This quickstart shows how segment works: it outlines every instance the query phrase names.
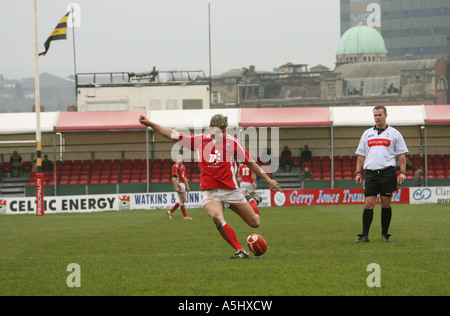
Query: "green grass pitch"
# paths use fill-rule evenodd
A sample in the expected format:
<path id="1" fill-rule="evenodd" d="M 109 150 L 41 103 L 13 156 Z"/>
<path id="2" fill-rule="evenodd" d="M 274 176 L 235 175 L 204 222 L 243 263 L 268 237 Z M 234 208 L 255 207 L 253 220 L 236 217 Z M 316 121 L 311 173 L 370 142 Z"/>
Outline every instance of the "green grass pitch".
<path id="1" fill-rule="evenodd" d="M 237 296 L 364 295 L 450 295 L 450 204 L 431 205 L 394 205 L 391 227 L 392 243 L 380 242 L 380 206 L 376 208 L 369 244 L 354 244 L 361 229 L 362 206 L 283 207 L 261 208 L 262 220 L 261 227 L 257 229 L 250 228 L 232 211 L 226 209 L 226 220 L 235 231 L 242 244 L 246 244 L 246 237 L 253 232 L 261 234 L 268 242 L 268 250 L 261 260 L 231 260 L 227 258 L 235 252 L 220 236 L 213 224 L 201 209 L 187 209 L 188 213 L 194 220 L 184 221 L 178 209 L 172 221 L 168 220 L 164 210 L 149 210 L 76 214 L 57 214 L 38 217 L 31 215 L 14 215 L 0 216 L 0 295 L 94 295 Z M 80 266 L 80 287 L 68 287 L 66 280 L 72 272 L 66 269 L 71 262 Z M 373 271 L 366 271 L 371 262 L 379 265 L 380 287 L 369 287 L 367 281 Z"/>

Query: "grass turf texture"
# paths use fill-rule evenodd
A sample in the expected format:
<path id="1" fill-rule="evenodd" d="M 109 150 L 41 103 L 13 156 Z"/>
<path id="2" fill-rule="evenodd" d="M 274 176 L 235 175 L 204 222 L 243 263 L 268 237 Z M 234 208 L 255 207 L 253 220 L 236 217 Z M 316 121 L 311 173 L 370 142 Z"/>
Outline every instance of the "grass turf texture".
<path id="1" fill-rule="evenodd" d="M 231 260 L 227 258 L 235 252 L 220 236 L 213 224 L 201 209 L 189 209 L 188 214 L 195 220 L 184 221 L 179 210 L 174 214 L 174 219 L 169 222 L 164 210 L 152 210 L 74 214 L 57 214 L 38 217 L 31 215 L 0 216 L 0 295 L 191 295 L 195 296 L 236 295 L 422 295 L 450 295 L 450 250 L 449 242 L 450 204 L 432 205 L 394 205 L 391 229 L 392 243 L 380 242 L 380 208 L 376 208 L 369 244 L 354 244 L 361 229 L 362 206 L 341 206 L 261 208 L 262 224 L 258 229 L 249 228 L 233 211 L 226 210 L 226 220 L 236 232 L 241 243 L 246 246 L 246 237 L 253 232 L 261 234 L 268 242 L 268 250 L 261 260 Z M 70 273 L 66 269 L 71 262 L 79 264 L 81 272 L 81 288 L 69 288 L 65 282 Z M 368 288 L 366 280 L 372 271 L 365 271 L 370 263 L 378 263 L 381 269 L 381 287 Z"/>

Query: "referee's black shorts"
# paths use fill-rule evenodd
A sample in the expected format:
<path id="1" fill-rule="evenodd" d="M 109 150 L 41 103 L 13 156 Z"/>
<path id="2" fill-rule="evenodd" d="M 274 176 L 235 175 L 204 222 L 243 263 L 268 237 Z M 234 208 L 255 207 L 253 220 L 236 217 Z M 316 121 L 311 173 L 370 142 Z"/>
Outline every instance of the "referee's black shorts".
<path id="1" fill-rule="evenodd" d="M 387 197 L 391 197 L 393 192 L 397 190 L 397 176 L 395 167 L 389 167 L 382 170 L 370 170 L 366 169 L 365 176 L 365 183 L 364 192 L 365 196 L 376 196 L 379 194 Z"/>

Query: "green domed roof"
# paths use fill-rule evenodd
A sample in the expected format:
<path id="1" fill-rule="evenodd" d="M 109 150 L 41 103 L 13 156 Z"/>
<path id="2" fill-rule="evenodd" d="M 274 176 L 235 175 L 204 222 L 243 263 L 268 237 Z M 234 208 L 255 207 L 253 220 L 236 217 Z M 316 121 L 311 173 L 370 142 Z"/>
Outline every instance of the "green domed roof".
<path id="1" fill-rule="evenodd" d="M 369 27 L 362 22 L 360 22 L 359 25 L 352 27 L 342 35 L 336 55 L 355 54 L 386 54 L 387 51 L 384 40 L 379 32 L 373 28 Z"/>

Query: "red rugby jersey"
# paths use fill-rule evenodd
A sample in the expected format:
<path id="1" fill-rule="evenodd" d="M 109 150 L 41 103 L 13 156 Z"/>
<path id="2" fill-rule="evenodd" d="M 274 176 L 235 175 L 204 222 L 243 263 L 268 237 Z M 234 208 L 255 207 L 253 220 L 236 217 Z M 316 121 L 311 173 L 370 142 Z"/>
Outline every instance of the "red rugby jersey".
<path id="1" fill-rule="evenodd" d="M 180 133 L 179 140 L 179 146 L 190 149 L 196 153 L 201 172 L 200 181 L 200 189 L 204 190 L 224 188 L 227 189 L 235 189 L 239 187 L 237 180 L 238 163 L 241 162 L 247 163 L 253 160 L 249 153 L 238 139 L 228 134 L 224 133 L 222 141 L 215 141 L 210 134 L 197 134 L 189 135 Z"/>
<path id="2" fill-rule="evenodd" d="M 176 177 L 178 183 L 185 183 L 185 165 L 180 165 L 179 163 L 175 163 L 172 167 L 172 177 Z"/>
<path id="3" fill-rule="evenodd" d="M 244 164 L 241 164 L 240 168 L 239 166 L 239 173 L 241 176 L 241 182 L 254 184 L 253 183 L 253 176 L 252 178 L 253 173 L 250 169 L 249 167 Z"/>

